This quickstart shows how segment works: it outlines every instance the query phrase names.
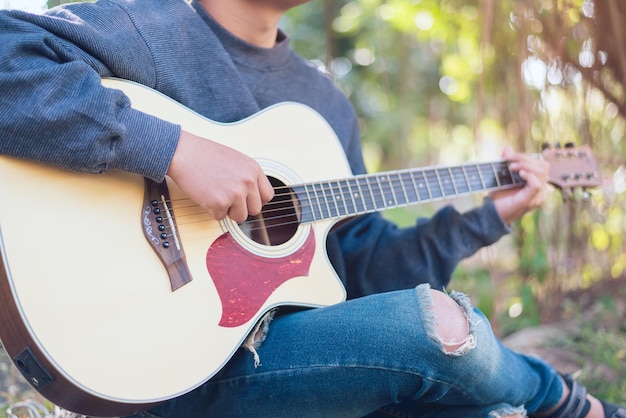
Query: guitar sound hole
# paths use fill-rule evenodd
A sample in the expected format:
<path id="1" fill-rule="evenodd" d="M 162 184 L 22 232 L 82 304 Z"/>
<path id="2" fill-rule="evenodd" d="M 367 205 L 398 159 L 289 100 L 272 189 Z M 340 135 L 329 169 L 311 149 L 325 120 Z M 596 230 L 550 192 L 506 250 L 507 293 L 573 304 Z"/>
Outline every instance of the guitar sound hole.
<path id="1" fill-rule="evenodd" d="M 299 219 L 297 207 L 297 197 L 289 187 L 277 179 L 268 177 L 275 190 L 275 196 L 271 201 L 264 205 L 260 214 L 256 216 L 249 216 L 246 222 L 239 224 L 243 232 L 251 239 L 259 244 L 271 246 L 283 244 L 293 237 L 296 232 L 299 225 Z"/>

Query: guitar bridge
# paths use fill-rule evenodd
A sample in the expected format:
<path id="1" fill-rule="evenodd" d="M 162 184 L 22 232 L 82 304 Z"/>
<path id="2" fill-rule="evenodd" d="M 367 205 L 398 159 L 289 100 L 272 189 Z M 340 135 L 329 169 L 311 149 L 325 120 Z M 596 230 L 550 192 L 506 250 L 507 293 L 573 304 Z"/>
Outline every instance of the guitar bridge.
<path id="1" fill-rule="evenodd" d="M 146 178 L 145 183 L 144 201 L 142 213 L 142 223 L 144 235 L 167 270 L 170 279 L 172 291 L 176 290 L 191 281 L 192 277 L 188 268 L 184 251 L 176 225 L 176 221 L 172 207 L 168 188 L 165 181 L 159 183 Z"/>

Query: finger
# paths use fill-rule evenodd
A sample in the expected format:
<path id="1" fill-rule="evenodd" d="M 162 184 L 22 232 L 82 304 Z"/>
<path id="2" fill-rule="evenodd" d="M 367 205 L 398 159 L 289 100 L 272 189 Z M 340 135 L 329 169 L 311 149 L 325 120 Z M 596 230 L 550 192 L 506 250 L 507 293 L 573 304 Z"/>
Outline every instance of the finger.
<path id="1" fill-rule="evenodd" d="M 542 185 L 546 185 L 548 181 L 549 175 L 549 164 L 537 159 L 531 158 L 529 159 L 523 159 L 518 162 L 509 164 L 510 169 L 515 172 L 519 173 L 520 177 L 525 181 L 530 178 L 531 175 L 536 177 L 536 178 Z"/>
<path id="2" fill-rule="evenodd" d="M 274 196 L 275 192 L 274 188 L 268 178 L 267 178 L 263 172 L 258 180 L 259 191 L 261 198 L 262 202 L 265 203 L 269 202 Z"/>
<path id="3" fill-rule="evenodd" d="M 529 156 L 525 156 L 520 159 L 518 163 L 522 167 L 530 171 L 537 173 L 547 173 L 549 170 L 549 163 L 543 160 L 539 159 Z"/>
<path id="4" fill-rule="evenodd" d="M 505 147 L 502 152 L 502 158 L 508 161 L 509 160 L 511 160 L 516 155 L 511 146 L 505 146 Z"/>
<path id="5" fill-rule="evenodd" d="M 538 190 L 542 190 L 546 188 L 548 183 L 548 174 L 543 170 L 537 170 L 522 168 L 519 172 L 520 177 L 526 182 L 528 186 Z"/>
<path id="6" fill-rule="evenodd" d="M 258 191 L 257 192 L 249 194 L 246 201 L 248 214 L 254 216 L 258 215 L 261 212 L 263 204 L 261 197 Z"/>
<path id="7" fill-rule="evenodd" d="M 224 219 L 228 214 L 228 208 L 220 209 L 210 208 L 206 208 L 210 218 L 216 220 L 220 221 Z"/>
<path id="8" fill-rule="evenodd" d="M 246 201 L 239 201 L 234 204 L 228 209 L 227 214 L 233 221 L 238 222 L 245 222 L 248 217 L 248 209 Z"/>
<path id="9" fill-rule="evenodd" d="M 537 176 L 533 173 L 525 172 L 520 172 L 520 176 L 524 175 L 524 177 L 526 184 L 523 191 L 529 208 L 535 208 L 541 205 L 544 201 L 547 195 L 547 184 L 543 181 Z"/>

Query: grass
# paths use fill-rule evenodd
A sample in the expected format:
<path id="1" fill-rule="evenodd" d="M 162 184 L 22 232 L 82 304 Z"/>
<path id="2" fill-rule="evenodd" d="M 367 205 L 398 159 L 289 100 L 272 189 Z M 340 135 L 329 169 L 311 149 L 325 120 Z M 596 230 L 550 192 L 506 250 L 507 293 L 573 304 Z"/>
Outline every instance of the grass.
<path id="1" fill-rule="evenodd" d="M 564 349 L 574 353 L 572 360 L 580 365 L 580 371 L 576 373 L 575 377 L 586 386 L 589 392 L 602 399 L 622 405 L 626 405 L 626 345 L 626 333 L 622 328 L 604 329 L 600 328 L 597 321 L 589 320 L 582 324 L 579 335 L 568 338 L 553 341 L 550 346 Z"/>

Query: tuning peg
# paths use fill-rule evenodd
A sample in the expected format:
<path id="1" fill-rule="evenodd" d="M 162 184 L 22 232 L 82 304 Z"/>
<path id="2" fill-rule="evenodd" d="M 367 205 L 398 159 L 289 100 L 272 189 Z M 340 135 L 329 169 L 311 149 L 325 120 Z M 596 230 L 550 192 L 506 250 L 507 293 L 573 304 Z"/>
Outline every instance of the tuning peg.
<path id="1" fill-rule="evenodd" d="M 591 199 L 591 193 L 584 187 L 575 187 L 573 188 L 567 188 L 562 190 L 562 195 L 564 202 L 588 201 Z"/>
<path id="2" fill-rule="evenodd" d="M 576 192 L 574 195 L 575 200 L 579 201 L 583 201 L 588 202 L 591 198 L 591 194 L 587 189 L 586 187 L 576 188 Z"/>
<path id="3" fill-rule="evenodd" d="M 586 202 L 590 200 L 591 200 L 591 193 L 587 189 L 585 186 L 582 191 L 582 196 L 581 198 Z"/>
<path id="4" fill-rule="evenodd" d="M 574 148 L 575 146 L 576 145 L 572 142 L 568 142 L 565 144 L 565 148 Z"/>
<path id="5" fill-rule="evenodd" d="M 572 201 L 573 199 L 573 194 L 572 189 L 568 188 L 567 189 L 563 189 L 561 192 L 562 196 L 564 202 Z"/>
<path id="6" fill-rule="evenodd" d="M 544 151 L 551 148 L 551 145 L 549 143 L 545 142 L 543 142 L 541 146 L 541 150 Z"/>

